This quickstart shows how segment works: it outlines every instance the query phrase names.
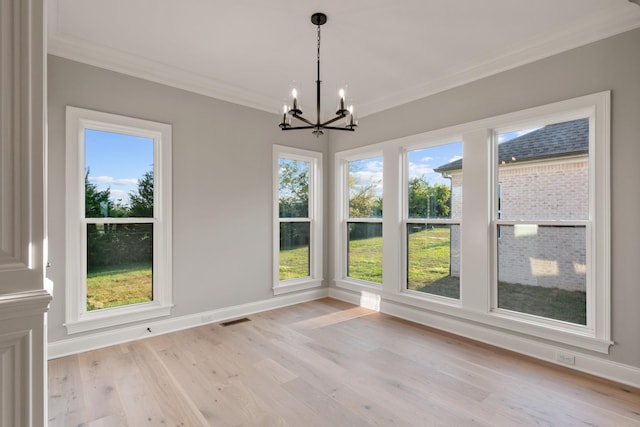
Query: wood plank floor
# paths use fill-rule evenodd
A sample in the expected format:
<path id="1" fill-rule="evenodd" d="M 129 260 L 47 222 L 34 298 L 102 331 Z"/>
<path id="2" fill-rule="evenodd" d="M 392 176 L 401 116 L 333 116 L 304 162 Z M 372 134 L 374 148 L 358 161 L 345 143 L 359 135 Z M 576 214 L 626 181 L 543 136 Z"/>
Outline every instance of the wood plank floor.
<path id="1" fill-rule="evenodd" d="M 325 299 L 249 316 L 251 321 L 225 327 L 213 324 L 49 361 L 49 426 L 467 426 L 640 426 L 640 390 L 578 373 L 331 299 Z"/>

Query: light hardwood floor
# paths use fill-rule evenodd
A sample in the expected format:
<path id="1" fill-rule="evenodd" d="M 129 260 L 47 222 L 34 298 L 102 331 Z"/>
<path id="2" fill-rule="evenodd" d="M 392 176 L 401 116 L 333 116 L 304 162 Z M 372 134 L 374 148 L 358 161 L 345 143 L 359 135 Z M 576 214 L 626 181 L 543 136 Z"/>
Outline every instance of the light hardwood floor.
<path id="1" fill-rule="evenodd" d="M 49 361 L 49 417 L 51 426 L 385 426 L 640 426 L 640 390 L 613 383 L 454 336 L 331 299 L 325 299 L 249 316 L 251 321 L 224 327 L 213 324 Z"/>

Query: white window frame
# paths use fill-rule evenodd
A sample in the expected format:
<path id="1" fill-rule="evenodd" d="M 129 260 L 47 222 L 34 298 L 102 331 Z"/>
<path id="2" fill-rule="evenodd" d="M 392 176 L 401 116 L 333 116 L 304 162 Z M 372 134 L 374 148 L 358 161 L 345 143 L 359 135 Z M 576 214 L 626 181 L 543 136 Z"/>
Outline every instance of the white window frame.
<path id="1" fill-rule="evenodd" d="M 109 327 L 169 315 L 172 307 L 172 217 L 172 170 L 171 166 L 172 140 L 172 125 L 113 114 L 67 106 L 66 111 L 66 263 L 67 284 L 65 290 L 66 298 L 66 327 L 69 334 Z M 147 219 L 118 218 L 115 222 L 147 222 L 153 224 L 153 301 L 91 311 L 86 311 L 86 220 L 84 216 L 85 196 L 85 129 L 90 129 L 138 136 L 153 139 L 154 149 L 154 217 Z M 114 222 L 111 218 L 102 220 L 106 222 Z"/>
<path id="2" fill-rule="evenodd" d="M 517 329 L 524 332 L 541 327 L 548 328 L 551 336 L 560 336 L 570 334 L 591 338 L 601 343 L 606 349 L 611 344 L 610 337 L 610 166 L 610 98 L 609 92 L 602 93 L 531 109 L 530 114 L 514 113 L 503 118 L 502 123 L 492 128 L 491 171 L 492 192 L 491 209 L 492 214 L 491 221 L 492 258 L 491 267 L 491 313 L 498 319 L 507 319 L 518 324 Z M 589 119 L 589 151 L 588 155 L 589 171 L 589 191 L 588 218 L 581 220 L 507 220 L 499 219 L 497 214 L 498 192 L 498 135 L 506 132 L 585 118 Z M 535 224 L 545 226 L 580 226 L 585 228 L 587 269 L 586 274 L 586 325 L 579 325 L 498 308 L 497 303 L 498 259 L 498 242 L 497 225 Z M 570 340 L 570 344 L 582 346 Z M 594 350 L 602 351 L 601 347 Z"/>
<path id="3" fill-rule="evenodd" d="M 402 175 L 401 186 L 402 208 L 402 234 L 401 238 L 402 246 L 402 258 L 403 264 L 401 268 L 401 292 L 409 295 L 414 298 L 422 298 L 454 306 L 458 306 L 460 300 L 408 289 L 408 273 L 407 269 L 408 265 L 408 239 L 407 228 L 408 224 L 429 224 L 458 225 L 462 231 L 462 216 L 458 219 L 448 218 L 409 218 L 409 202 L 408 198 L 409 185 L 408 155 L 410 151 L 431 148 L 453 143 L 461 142 L 464 151 L 464 142 L 460 135 L 457 135 L 444 138 L 435 138 L 416 144 L 402 146 Z M 459 247 L 461 266 L 463 256 L 462 247 Z M 460 289 L 462 289 L 462 274 L 460 274 Z"/>
<path id="4" fill-rule="evenodd" d="M 323 177 L 322 153 L 303 149 L 278 145 L 273 145 L 273 152 L 273 284 L 272 288 L 274 295 L 320 287 L 323 281 Z M 309 180 L 308 187 L 309 193 L 308 218 L 280 218 L 279 209 L 279 158 L 303 161 L 309 163 Z M 310 224 L 309 268 L 310 276 L 281 281 L 279 275 L 280 261 L 279 257 L 280 249 L 280 222 L 306 222 Z"/>
<path id="5" fill-rule="evenodd" d="M 349 162 L 378 157 L 382 157 L 384 169 L 386 164 L 382 150 L 365 147 L 344 152 L 336 153 L 335 163 L 336 169 L 336 220 L 337 228 L 335 250 L 335 281 L 338 287 L 342 287 L 353 290 L 370 289 L 380 289 L 382 284 L 348 276 L 348 222 L 367 223 L 383 223 L 383 262 L 382 271 L 384 283 L 385 270 L 385 240 L 384 219 L 387 208 L 383 206 L 383 218 L 350 218 L 349 213 L 350 190 L 349 185 Z M 384 199 L 385 185 L 386 168 L 383 173 L 383 201 Z"/>
<path id="6" fill-rule="evenodd" d="M 442 321 L 454 332 L 457 327 L 445 319 L 461 319 L 527 336 L 606 354 L 611 346 L 610 249 L 610 92 L 606 91 L 528 109 L 379 143 L 335 154 L 336 207 L 334 248 L 335 254 L 335 286 L 356 292 L 372 294 L 390 301 L 445 315 Z M 580 325 L 495 309 L 495 289 L 497 242 L 496 230 L 497 176 L 494 139 L 496 130 L 505 131 L 522 129 L 536 123 L 541 125 L 581 117 L 590 117 L 589 178 L 590 224 L 587 231 L 588 247 L 587 326 Z M 406 149 L 431 141 L 458 140 L 463 142 L 464 174 L 461 232 L 461 276 L 459 301 L 443 298 L 427 298 L 403 291 L 406 275 L 406 243 L 403 235 L 405 176 L 404 155 Z M 345 220 L 348 210 L 348 200 L 345 191 L 346 176 L 345 161 L 368 156 L 383 153 L 384 171 L 383 266 L 383 286 L 373 286 L 346 277 Z"/>

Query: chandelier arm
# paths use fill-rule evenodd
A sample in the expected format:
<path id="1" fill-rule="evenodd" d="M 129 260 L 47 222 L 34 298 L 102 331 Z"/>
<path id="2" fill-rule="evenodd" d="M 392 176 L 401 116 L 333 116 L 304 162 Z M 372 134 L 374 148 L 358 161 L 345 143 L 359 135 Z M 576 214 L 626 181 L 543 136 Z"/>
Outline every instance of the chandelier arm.
<path id="1" fill-rule="evenodd" d="M 318 126 L 312 122 L 304 117 L 299 115 L 292 115 L 292 117 L 297 119 L 311 126 Z"/>
<path id="2" fill-rule="evenodd" d="M 314 125 L 310 125 L 308 126 L 288 126 L 281 129 L 284 131 L 292 130 L 309 129 L 314 129 L 317 127 Z"/>
<path id="3" fill-rule="evenodd" d="M 343 127 L 327 126 L 323 126 L 323 129 L 335 130 L 348 131 L 355 131 L 355 128 L 351 127 Z"/>

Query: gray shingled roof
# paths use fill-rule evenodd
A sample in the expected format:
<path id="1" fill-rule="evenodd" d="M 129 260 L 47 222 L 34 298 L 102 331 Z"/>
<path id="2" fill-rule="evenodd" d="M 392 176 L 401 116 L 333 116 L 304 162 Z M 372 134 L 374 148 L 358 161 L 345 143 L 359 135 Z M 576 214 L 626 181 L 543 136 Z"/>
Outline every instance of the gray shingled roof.
<path id="1" fill-rule="evenodd" d="M 549 125 L 503 143 L 499 144 L 498 162 L 502 164 L 550 158 L 568 155 L 588 153 L 589 137 L 589 123 L 587 118 Z M 435 172 L 441 172 L 462 169 L 462 158 L 436 168 Z"/>

